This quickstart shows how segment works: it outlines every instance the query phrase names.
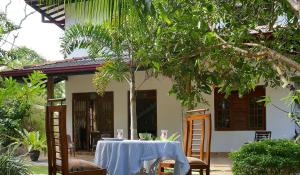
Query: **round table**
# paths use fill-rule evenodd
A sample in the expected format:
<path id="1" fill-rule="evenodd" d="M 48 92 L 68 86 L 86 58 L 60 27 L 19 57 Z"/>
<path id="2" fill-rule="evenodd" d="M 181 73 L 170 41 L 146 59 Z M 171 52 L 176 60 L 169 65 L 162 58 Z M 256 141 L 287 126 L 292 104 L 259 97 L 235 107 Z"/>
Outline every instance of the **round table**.
<path id="1" fill-rule="evenodd" d="M 95 154 L 95 163 L 102 168 L 106 169 L 110 175 L 134 175 L 139 173 L 145 161 L 156 160 L 149 174 L 155 174 L 155 170 L 152 169 L 158 164 L 160 160 L 164 160 L 171 159 L 175 161 L 174 175 L 181 175 L 186 174 L 189 170 L 189 164 L 183 152 L 181 143 L 176 141 L 150 141 L 128 140 L 118 141 L 106 140 L 98 141 Z"/>

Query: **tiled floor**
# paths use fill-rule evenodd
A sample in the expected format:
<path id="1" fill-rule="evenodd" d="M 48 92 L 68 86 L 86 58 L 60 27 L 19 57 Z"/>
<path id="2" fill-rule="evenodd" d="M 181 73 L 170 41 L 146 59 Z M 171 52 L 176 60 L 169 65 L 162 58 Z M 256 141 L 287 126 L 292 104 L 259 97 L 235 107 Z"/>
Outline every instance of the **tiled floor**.
<path id="1" fill-rule="evenodd" d="M 216 155 L 212 155 L 211 158 L 211 175 L 232 175 L 231 169 L 232 163 L 227 157 L 227 156 Z"/>
<path id="2" fill-rule="evenodd" d="M 231 170 L 232 163 L 226 156 L 218 155 L 212 155 L 211 158 L 211 175 L 232 175 Z M 94 155 L 90 153 L 81 153 L 80 155 L 78 154 L 77 153 L 76 158 L 82 159 L 90 161 L 93 161 L 94 157 Z M 47 158 L 42 156 L 39 160 L 38 162 L 30 162 L 31 164 L 36 165 L 43 165 L 47 166 Z M 194 173 L 192 174 L 194 175 Z"/>

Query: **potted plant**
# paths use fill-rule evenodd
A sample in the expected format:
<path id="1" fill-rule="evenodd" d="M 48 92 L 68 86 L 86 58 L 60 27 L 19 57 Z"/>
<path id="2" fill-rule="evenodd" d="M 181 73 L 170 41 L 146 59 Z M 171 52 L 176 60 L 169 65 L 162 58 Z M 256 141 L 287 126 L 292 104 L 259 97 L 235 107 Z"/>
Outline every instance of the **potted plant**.
<path id="1" fill-rule="evenodd" d="M 31 161 L 36 161 L 39 159 L 40 153 L 41 151 L 45 152 L 47 147 L 46 146 L 46 138 L 43 134 L 42 136 L 39 131 L 33 131 L 29 132 L 26 130 L 21 131 L 23 132 L 19 132 L 20 134 L 20 138 L 16 139 L 16 143 L 20 144 L 26 147 L 28 151 Z"/>
<path id="2" fill-rule="evenodd" d="M 152 135 L 151 133 L 139 133 L 139 136 L 140 140 L 153 140 Z"/>

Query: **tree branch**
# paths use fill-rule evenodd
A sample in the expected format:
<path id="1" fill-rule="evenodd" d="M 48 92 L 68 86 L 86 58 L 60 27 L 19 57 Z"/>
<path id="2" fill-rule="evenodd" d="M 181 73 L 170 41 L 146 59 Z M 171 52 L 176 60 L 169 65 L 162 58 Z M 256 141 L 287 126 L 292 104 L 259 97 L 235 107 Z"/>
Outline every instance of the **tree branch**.
<path id="1" fill-rule="evenodd" d="M 297 62 L 291 59 L 272 49 L 266 47 L 260 44 L 254 43 L 242 43 L 242 45 L 253 47 L 257 47 L 261 49 L 261 51 L 254 53 L 251 52 L 247 50 L 234 46 L 231 44 L 230 44 L 215 32 L 215 37 L 220 40 L 223 45 L 223 48 L 230 48 L 239 53 L 249 58 L 256 58 L 264 56 L 268 56 L 268 58 L 279 61 L 279 62 L 284 64 L 293 68 L 297 71 L 300 72 L 300 64 Z M 273 64 L 273 67 L 276 72 L 277 70 L 278 75 L 280 76 L 281 80 L 284 84 L 283 86 L 286 87 L 289 83 L 287 79 L 285 77 L 283 72 L 280 67 L 275 64 Z M 214 29 L 209 25 L 211 31 L 214 31 Z M 298 0 L 299 4 L 300 6 L 300 0 Z"/>
<path id="2" fill-rule="evenodd" d="M 291 83 L 286 79 L 282 70 L 279 66 L 274 63 L 273 64 L 273 68 L 278 74 L 280 78 L 283 83 L 282 87 L 285 88 Z"/>
<path id="3" fill-rule="evenodd" d="M 234 46 L 225 41 L 224 39 L 217 34 L 215 32 L 215 36 L 223 43 L 226 44 L 225 47 L 230 48 L 248 57 L 253 58 L 262 57 L 260 56 L 266 55 L 271 58 L 272 58 L 293 68 L 299 72 L 300 72 L 300 64 L 297 62 L 287 57 L 276 51 L 259 44 L 255 43 L 243 43 L 243 45 L 254 47 L 258 47 L 262 49 L 262 51 L 256 53 L 252 53 L 247 50 Z"/>
<path id="4" fill-rule="evenodd" d="M 300 72 L 300 64 L 297 62 L 289 58 L 274 50 L 261 45 L 256 43 L 243 43 L 243 45 L 254 47 L 258 47 L 262 49 L 269 57 L 279 61 L 280 62 L 285 64 L 291 67 Z"/>
<path id="5" fill-rule="evenodd" d="M 28 7 L 27 3 L 24 8 L 24 16 L 20 21 L 18 25 L 18 28 L 21 28 L 22 25 L 25 20 L 30 16 L 36 12 L 34 11 L 30 11 L 32 12 L 27 13 L 27 5 Z M 19 34 L 19 32 L 17 32 L 17 33 L 13 35 L 13 39 L 11 49 L 15 46 L 16 39 L 18 38 Z"/>
<path id="6" fill-rule="evenodd" d="M 7 14 L 8 10 L 8 7 L 11 5 L 12 1 L 13 0 L 11 0 L 5 5 L 5 9 L 4 13 Z"/>
<path id="7" fill-rule="evenodd" d="M 191 53 L 187 55 L 181 57 L 182 59 L 193 58 L 200 55 L 201 52 L 214 48 L 216 48 L 224 46 L 226 44 L 216 44 L 218 45 L 213 45 L 208 47 L 204 47 L 203 49 L 203 47 L 199 47 Z"/>
<path id="8" fill-rule="evenodd" d="M 152 77 L 148 75 L 146 71 L 145 70 L 145 75 L 144 79 L 141 83 L 136 89 L 139 90 L 147 80 L 151 78 Z"/>
<path id="9" fill-rule="evenodd" d="M 16 34 L 11 33 L 14 31 L 8 33 L 7 33 L 4 39 L 1 40 L 4 42 L 2 42 L 0 47 L 4 46 L 7 43 L 11 45 L 11 48 L 9 49 L 13 49 L 16 45 L 15 44 L 17 37 L 18 39 L 19 33 L 18 31 Z M 23 11 L 24 11 L 24 16 L 19 22 L 17 26 L 17 29 L 21 28 L 22 25 L 25 20 L 30 16 L 35 13 L 35 11 L 27 12 L 27 7 L 28 5 L 26 4 Z M 6 6 L 5 11 L 6 11 L 5 14 L 7 14 L 8 8 L 11 3 L 11 0 L 10 1 Z M 14 36 L 12 36 L 13 38 L 11 42 L 8 42 L 8 39 L 11 34 Z M 17 30 L 13 30 L 15 31 Z"/>

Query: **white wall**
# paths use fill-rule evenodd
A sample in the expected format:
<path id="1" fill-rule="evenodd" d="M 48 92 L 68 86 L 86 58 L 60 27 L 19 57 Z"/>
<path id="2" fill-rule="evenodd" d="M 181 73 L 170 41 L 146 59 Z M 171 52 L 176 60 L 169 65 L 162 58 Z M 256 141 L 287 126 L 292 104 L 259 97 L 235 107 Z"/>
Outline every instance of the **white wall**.
<path id="1" fill-rule="evenodd" d="M 171 79 L 160 77 L 157 79 L 151 78 L 144 83 L 139 90 L 148 90 L 157 89 L 157 130 L 159 135 L 161 129 L 168 129 L 169 133 L 182 132 L 182 113 L 183 109 L 174 96 L 168 96 L 168 92 L 171 86 Z M 198 106 L 203 108 L 206 107 L 210 108 L 212 116 L 212 152 L 229 152 L 238 149 L 240 146 L 249 141 L 253 141 L 254 137 L 254 131 L 215 131 L 214 126 L 214 100 L 213 95 L 207 95 L 206 98 L 208 100 L 209 106 Z M 112 82 L 107 89 L 107 91 L 114 91 L 114 129 L 122 129 L 127 132 L 128 126 L 127 124 L 128 120 L 127 95 L 129 88 L 128 84 L 125 82 Z M 294 124 L 287 117 L 286 113 L 279 110 L 272 105 L 268 105 L 266 108 L 267 119 L 266 117 L 267 129 L 268 130 L 272 131 L 272 138 L 291 138 L 294 134 Z M 95 88 L 92 83 L 92 79 L 93 75 L 78 75 L 74 76 L 70 76 L 66 82 L 67 114 L 67 129 L 68 133 L 72 134 L 72 93 L 85 92 L 95 92 Z M 288 106 L 280 99 L 287 95 L 288 91 L 280 88 L 278 89 L 266 88 L 266 95 L 271 97 L 273 104 L 289 112 Z M 144 72 L 138 72 L 136 77 L 137 79 L 137 87 L 143 81 L 145 76 Z M 126 132 L 124 137 L 128 137 Z"/>
<path id="2" fill-rule="evenodd" d="M 168 96 L 168 91 L 171 85 L 171 81 L 167 78 L 160 77 L 157 79 L 152 78 L 147 80 L 138 90 L 151 90 L 155 89 L 157 92 L 157 130 L 159 135 L 161 129 L 168 129 L 170 133 L 181 132 L 181 116 L 182 110 L 179 102 L 175 98 L 174 96 Z M 125 82 L 117 82 L 113 81 L 109 86 L 106 91 L 113 91 L 114 95 L 114 128 L 116 133 L 116 129 L 124 129 L 126 132 L 128 129 L 127 121 L 128 122 L 127 94 L 129 90 L 129 85 Z M 93 75 L 79 75 L 75 76 L 70 76 L 66 82 L 66 92 L 67 114 L 67 132 L 72 135 L 72 93 L 85 92 L 95 92 L 95 88 L 92 83 L 92 79 Z M 138 88 L 145 77 L 145 72 L 138 72 L 136 78 L 136 82 Z M 125 131 L 125 137 L 128 137 Z"/>

